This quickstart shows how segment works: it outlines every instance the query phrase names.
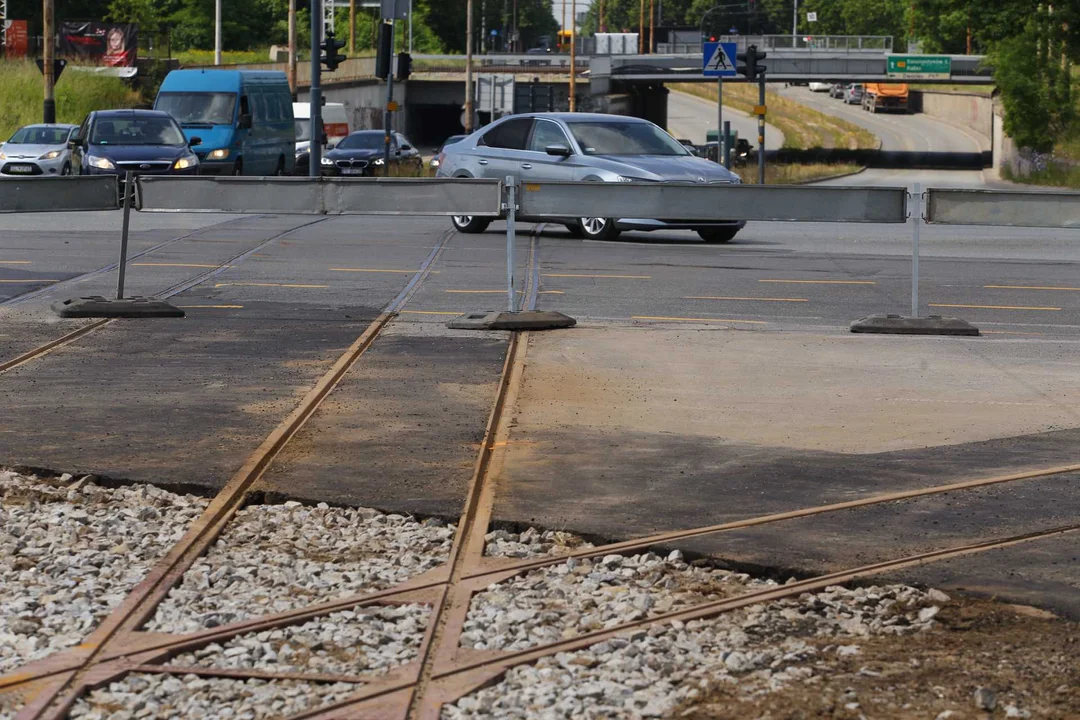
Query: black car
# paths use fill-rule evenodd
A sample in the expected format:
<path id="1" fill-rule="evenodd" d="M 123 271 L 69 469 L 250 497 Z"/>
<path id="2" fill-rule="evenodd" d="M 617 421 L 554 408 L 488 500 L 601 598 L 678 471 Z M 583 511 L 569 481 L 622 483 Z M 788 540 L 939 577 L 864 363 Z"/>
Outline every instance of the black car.
<path id="1" fill-rule="evenodd" d="M 83 175 L 117 175 L 129 170 L 141 174 L 169 174 L 198 175 L 199 163 L 190 146 L 199 144 L 199 138 L 187 140 L 174 118 L 166 112 L 150 110 L 108 110 L 91 112 L 83 122 L 70 144 L 72 151 L 72 165 Z"/>
<path id="2" fill-rule="evenodd" d="M 385 139 L 384 132 L 380 130 L 366 130 L 351 133 L 325 154 L 321 161 L 321 171 L 323 175 L 340 176 L 381 176 L 384 171 L 384 157 Z M 392 167 L 413 167 L 417 164 L 415 160 L 404 155 L 395 134 L 391 132 L 390 143 L 390 162 Z"/>
<path id="3" fill-rule="evenodd" d="M 435 150 L 435 154 L 430 161 L 429 165 L 432 169 L 436 169 L 440 166 L 442 152 L 444 148 L 466 138 L 468 136 L 461 134 L 457 135 L 451 135 Z"/>

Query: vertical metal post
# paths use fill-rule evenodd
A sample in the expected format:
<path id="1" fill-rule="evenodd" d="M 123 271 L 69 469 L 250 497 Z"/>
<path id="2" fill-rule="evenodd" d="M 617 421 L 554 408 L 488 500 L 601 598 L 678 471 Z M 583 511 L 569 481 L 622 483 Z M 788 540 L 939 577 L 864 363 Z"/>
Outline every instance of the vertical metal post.
<path id="1" fill-rule="evenodd" d="M 296 6 L 297 0 L 289 0 L 288 17 L 288 70 L 287 75 L 290 91 L 294 99 L 297 97 L 297 27 Z"/>
<path id="2" fill-rule="evenodd" d="M 318 178 L 321 173 L 321 143 L 322 133 L 321 110 L 321 44 L 320 40 L 323 21 L 322 0 L 311 0 L 310 8 L 311 16 L 311 83 L 309 93 L 310 142 L 309 147 L 309 176 Z"/>
<path id="3" fill-rule="evenodd" d="M 413 51 L 413 5 L 412 0 L 409 0 L 408 11 L 408 51 L 411 55 Z"/>
<path id="4" fill-rule="evenodd" d="M 390 166 L 391 130 L 392 115 L 390 109 L 393 98 L 393 81 L 396 68 L 394 67 L 396 34 L 395 25 L 396 19 L 391 19 L 390 67 L 387 77 L 386 105 L 384 112 L 384 151 L 383 155 L 384 165 L 384 176 L 389 177 Z"/>
<path id="5" fill-rule="evenodd" d="M 765 184 L 765 115 L 763 112 L 758 114 L 758 184 Z M 759 78 L 759 105 L 764 108 L 766 100 L 765 79 L 763 74 Z"/>
<path id="6" fill-rule="evenodd" d="M 215 29 L 214 33 L 215 49 L 215 58 L 214 65 L 222 65 L 222 0 L 215 0 Z"/>
<path id="7" fill-rule="evenodd" d="M 474 129 L 474 117 L 473 56 L 473 0 L 467 0 L 466 39 L 465 90 L 464 129 L 466 134 L 472 133 Z"/>
<path id="8" fill-rule="evenodd" d="M 505 180 L 506 194 L 507 250 L 507 272 L 508 308 L 510 312 L 514 312 L 516 307 L 515 297 L 514 276 L 515 217 L 516 213 L 516 185 L 517 181 L 514 176 L 506 176 Z"/>
<path id="9" fill-rule="evenodd" d="M 355 41 L 356 19 L 355 15 L 356 11 L 356 0 L 349 0 L 349 53 L 350 57 L 355 57 Z"/>
<path id="10" fill-rule="evenodd" d="M 54 73 L 54 0 L 43 0 L 43 51 L 42 55 L 43 61 L 42 69 L 43 77 L 43 123 L 56 123 L 54 91 L 55 78 Z"/>
<path id="11" fill-rule="evenodd" d="M 118 267 L 117 290 L 117 299 L 124 299 L 124 294 L 130 218 L 131 198 L 134 191 L 134 175 L 132 171 L 126 171 L 124 178 L 123 190 L 124 194 L 122 228 L 121 244 Z"/>
<path id="12" fill-rule="evenodd" d="M 792 48 L 795 49 L 795 38 L 797 34 L 798 8 L 798 0 L 794 0 L 793 20 L 792 31 Z"/>
<path id="13" fill-rule="evenodd" d="M 730 121 L 724 121 L 723 129 L 725 140 L 723 160 L 723 164 L 725 168 L 730 169 L 731 167 L 731 153 L 732 149 L 727 140 L 730 136 Z"/>
<path id="14" fill-rule="evenodd" d="M 572 0 L 570 24 L 571 30 L 570 41 L 571 45 L 570 50 L 570 68 L 569 91 L 569 110 L 571 113 L 576 112 L 576 0 Z"/>
<path id="15" fill-rule="evenodd" d="M 723 134 L 723 77 L 717 77 L 717 117 L 718 121 L 717 142 L 717 162 L 722 163 L 725 156 L 724 151 L 726 144 L 726 138 Z"/>
<path id="16" fill-rule="evenodd" d="M 912 221 L 912 268 L 911 291 L 911 317 L 919 318 L 919 299 L 918 295 L 919 283 L 919 258 L 920 232 L 923 219 L 923 196 L 920 183 L 915 182 L 911 194 L 912 208 L 909 214 Z"/>

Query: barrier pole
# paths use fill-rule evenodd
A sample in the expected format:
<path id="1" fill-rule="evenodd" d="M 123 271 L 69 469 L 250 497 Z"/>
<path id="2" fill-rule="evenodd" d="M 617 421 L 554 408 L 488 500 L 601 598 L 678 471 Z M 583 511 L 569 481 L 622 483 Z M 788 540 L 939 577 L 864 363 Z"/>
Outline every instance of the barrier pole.
<path id="1" fill-rule="evenodd" d="M 507 241 L 507 275 L 508 297 L 508 308 L 510 312 L 515 312 L 514 263 L 516 197 L 516 178 L 512 176 L 506 176 L 506 181 Z"/>
<path id="2" fill-rule="evenodd" d="M 122 228 L 121 244 L 118 267 L 117 290 L 117 300 L 124 299 L 124 291 L 128 245 L 131 198 L 134 191 L 134 175 L 132 171 L 126 171 L 123 188 L 124 194 Z"/>
<path id="3" fill-rule="evenodd" d="M 912 222 L 912 268 L 911 291 L 911 317 L 919 318 L 919 262 L 920 230 L 923 219 L 922 201 L 923 197 L 920 183 L 916 182 L 913 186 L 913 190 L 911 195 L 913 208 L 911 212 Z"/>
<path id="4" fill-rule="evenodd" d="M 722 163 L 726 169 L 731 169 L 731 153 L 732 149 L 730 145 L 727 141 L 730 136 L 730 121 L 724 121 L 723 123 L 724 151 L 722 159 Z"/>
<path id="5" fill-rule="evenodd" d="M 718 122 L 717 143 L 717 162 L 722 164 L 725 156 L 725 147 L 727 143 L 723 131 L 724 124 L 723 119 L 723 77 L 717 77 L 717 116 Z"/>

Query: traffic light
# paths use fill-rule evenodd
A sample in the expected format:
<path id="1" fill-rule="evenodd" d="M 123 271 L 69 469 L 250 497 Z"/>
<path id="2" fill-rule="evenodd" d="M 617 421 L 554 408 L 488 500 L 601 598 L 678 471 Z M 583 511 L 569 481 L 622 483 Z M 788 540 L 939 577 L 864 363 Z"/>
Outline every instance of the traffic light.
<path id="1" fill-rule="evenodd" d="M 345 46 L 345 40 L 336 40 L 332 32 L 328 31 L 325 36 L 325 40 L 321 45 L 323 52 L 321 61 L 326 67 L 328 71 L 335 71 L 339 64 L 348 58 L 344 55 L 337 52 Z"/>
<path id="2" fill-rule="evenodd" d="M 412 58 L 410 53 L 406 52 L 402 52 L 397 54 L 396 75 L 396 79 L 399 81 L 407 80 L 411 74 L 412 70 Z"/>
<path id="3" fill-rule="evenodd" d="M 389 23 L 383 22 L 380 25 L 380 30 L 378 39 L 375 77 L 385 80 L 389 77 L 391 72 L 392 32 L 392 27 Z"/>
<path id="4" fill-rule="evenodd" d="M 750 45 L 744 53 L 737 53 L 737 72 L 741 74 L 748 80 L 753 81 L 764 75 L 767 69 L 766 66 L 757 64 L 762 60 L 766 58 L 767 54 L 757 50 L 756 45 Z"/>

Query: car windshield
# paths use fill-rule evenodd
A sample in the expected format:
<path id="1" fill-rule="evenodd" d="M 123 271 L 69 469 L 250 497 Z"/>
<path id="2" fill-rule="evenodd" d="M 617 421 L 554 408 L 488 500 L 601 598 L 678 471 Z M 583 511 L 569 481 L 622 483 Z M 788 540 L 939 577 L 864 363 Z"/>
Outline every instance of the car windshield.
<path id="1" fill-rule="evenodd" d="M 311 125 L 310 119 L 295 119 L 295 132 L 297 141 L 309 141 L 311 137 L 310 131 Z"/>
<path id="2" fill-rule="evenodd" d="M 7 142 L 11 144 L 44 145 L 60 145 L 66 143 L 71 129 L 60 127 L 34 126 L 28 126 L 17 130 Z"/>
<path id="3" fill-rule="evenodd" d="M 163 117 L 106 117 L 99 119 L 94 125 L 90 140 L 91 145 L 184 145 L 186 141 L 183 134 L 171 118 Z"/>
<path id="4" fill-rule="evenodd" d="M 336 149 L 363 150 L 376 150 L 381 149 L 384 145 L 384 134 L 377 132 L 373 133 L 367 132 L 365 133 L 357 133 L 350 135 L 345 138 L 338 144 Z"/>
<path id="5" fill-rule="evenodd" d="M 164 92 L 159 94 L 154 108 L 170 113 L 181 125 L 196 124 L 232 124 L 234 119 L 236 95 L 231 93 L 201 92 Z"/>
<path id="6" fill-rule="evenodd" d="M 686 156 L 690 154 L 681 144 L 669 135 L 652 124 L 640 122 L 601 121 L 603 122 L 570 122 L 566 124 L 586 155 L 643 155 Z"/>

